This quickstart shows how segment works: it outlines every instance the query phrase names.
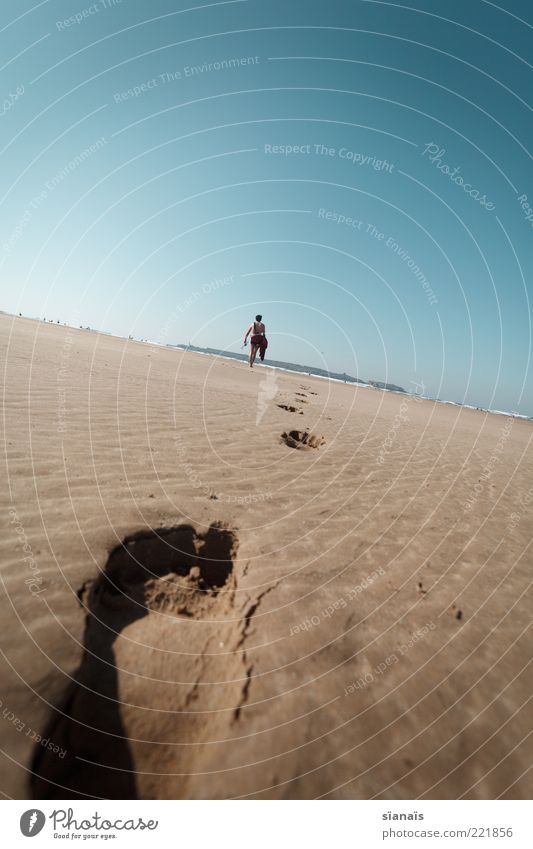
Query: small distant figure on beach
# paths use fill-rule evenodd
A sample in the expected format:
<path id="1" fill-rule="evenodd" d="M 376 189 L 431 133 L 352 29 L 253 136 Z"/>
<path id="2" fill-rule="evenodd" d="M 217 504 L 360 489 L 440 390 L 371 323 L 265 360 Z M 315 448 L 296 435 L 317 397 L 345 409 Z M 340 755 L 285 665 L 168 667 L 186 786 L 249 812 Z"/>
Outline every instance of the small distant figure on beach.
<path id="1" fill-rule="evenodd" d="M 265 352 L 268 346 L 268 342 L 265 335 L 266 331 L 265 325 L 262 321 L 262 315 L 255 316 L 255 320 L 246 333 L 244 341 L 245 346 L 251 333 L 250 341 L 251 345 L 249 360 L 250 369 L 252 368 L 259 350 L 261 361 L 264 361 Z"/>

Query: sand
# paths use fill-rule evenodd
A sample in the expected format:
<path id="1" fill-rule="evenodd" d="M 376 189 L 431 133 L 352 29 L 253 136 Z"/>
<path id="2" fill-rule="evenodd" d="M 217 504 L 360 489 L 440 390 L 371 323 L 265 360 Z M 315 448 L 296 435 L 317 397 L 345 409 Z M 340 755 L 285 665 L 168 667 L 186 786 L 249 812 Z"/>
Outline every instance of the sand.
<path id="1" fill-rule="evenodd" d="M 5 482 L 2 493 L 1 769 L 0 790 L 10 798 L 183 798 L 518 799 L 531 797 L 530 612 L 533 423 L 412 398 L 199 355 L 2 315 L 0 333 L 4 390 Z"/>

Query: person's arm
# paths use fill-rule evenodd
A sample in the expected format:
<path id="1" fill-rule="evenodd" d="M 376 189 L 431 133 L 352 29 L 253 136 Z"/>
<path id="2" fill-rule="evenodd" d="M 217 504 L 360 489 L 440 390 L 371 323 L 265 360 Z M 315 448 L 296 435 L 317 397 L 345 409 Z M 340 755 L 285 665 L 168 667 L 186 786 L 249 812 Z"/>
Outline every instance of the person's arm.
<path id="1" fill-rule="evenodd" d="M 253 329 L 253 326 L 251 325 L 246 333 L 244 340 L 244 344 L 246 345 L 248 338 Z"/>

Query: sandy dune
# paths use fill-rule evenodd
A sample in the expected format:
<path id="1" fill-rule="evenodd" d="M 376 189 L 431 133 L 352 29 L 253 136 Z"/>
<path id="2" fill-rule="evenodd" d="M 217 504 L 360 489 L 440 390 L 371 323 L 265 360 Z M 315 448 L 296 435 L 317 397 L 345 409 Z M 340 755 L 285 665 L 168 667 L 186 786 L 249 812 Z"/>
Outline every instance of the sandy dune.
<path id="1" fill-rule="evenodd" d="M 3 491 L 2 582 L 1 790 L 7 797 L 224 798 L 527 798 L 531 796 L 531 672 L 531 613 L 532 423 L 267 369 L 183 352 L 1 315 L 0 319 L 6 467 Z"/>

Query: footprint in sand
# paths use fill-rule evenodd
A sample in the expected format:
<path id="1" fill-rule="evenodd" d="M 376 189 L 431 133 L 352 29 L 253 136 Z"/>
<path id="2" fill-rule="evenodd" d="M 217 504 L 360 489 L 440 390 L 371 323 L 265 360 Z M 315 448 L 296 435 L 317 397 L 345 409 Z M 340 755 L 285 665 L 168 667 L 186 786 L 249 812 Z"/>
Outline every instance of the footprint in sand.
<path id="1" fill-rule="evenodd" d="M 303 411 L 299 410 L 295 407 L 291 405 L 285 404 L 277 404 L 277 407 L 284 410 L 289 412 L 294 413 L 298 412 L 301 415 L 303 415 Z"/>
<path id="2" fill-rule="evenodd" d="M 32 798 L 139 798 L 137 781 L 153 771 L 155 782 L 160 780 L 156 766 L 163 755 L 169 756 L 164 744 L 180 733 L 195 742 L 207 724 L 183 715 L 193 696 L 202 707 L 202 695 L 196 695 L 195 686 L 172 684 L 172 680 L 187 682 L 204 663 L 200 647 L 192 658 L 180 653 L 178 620 L 217 620 L 213 627 L 227 645 L 238 646 L 243 632 L 234 608 L 236 582 L 233 570 L 238 541 L 234 532 L 215 522 L 203 535 L 189 525 L 142 531 L 128 537 L 112 551 L 99 577 L 80 588 L 79 598 L 86 611 L 83 659 L 62 705 L 56 710 L 42 736 L 67 751 L 64 760 L 41 746 L 36 746 L 31 781 Z M 129 648 L 133 677 L 148 678 L 144 686 L 148 708 L 131 705 L 129 671 L 119 660 Z M 134 644 L 121 632 L 146 617 L 144 627 L 156 650 Z M 143 722 L 141 739 L 167 735 L 158 746 L 127 737 L 132 722 Z M 151 681 L 150 664 L 163 661 L 177 677 L 161 684 L 156 671 Z M 230 705 L 241 705 L 241 684 L 226 692 Z M 242 653 L 231 655 L 232 670 L 244 677 Z M 161 794 L 160 785 L 141 794 L 153 792 L 156 798 Z M 194 646 L 187 644 L 180 651 L 194 651 Z M 160 705 L 172 710 L 158 715 Z"/>
<path id="3" fill-rule="evenodd" d="M 326 442 L 325 438 L 322 436 L 318 436 L 307 431 L 290 430 L 292 431 L 281 433 L 281 441 L 291 448 L 300 449 L 317 449 Z"/>

